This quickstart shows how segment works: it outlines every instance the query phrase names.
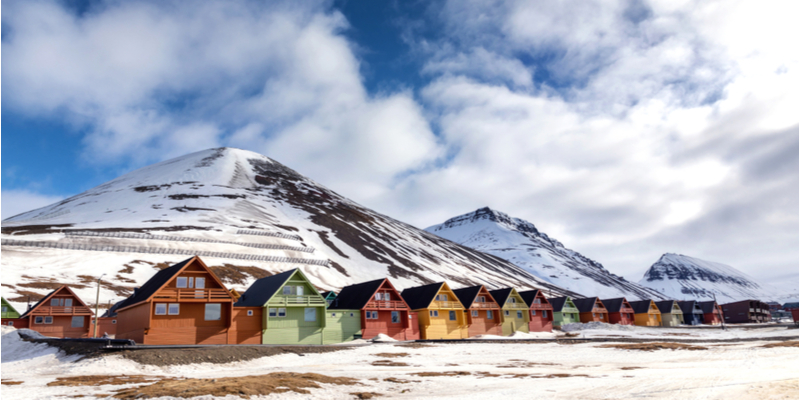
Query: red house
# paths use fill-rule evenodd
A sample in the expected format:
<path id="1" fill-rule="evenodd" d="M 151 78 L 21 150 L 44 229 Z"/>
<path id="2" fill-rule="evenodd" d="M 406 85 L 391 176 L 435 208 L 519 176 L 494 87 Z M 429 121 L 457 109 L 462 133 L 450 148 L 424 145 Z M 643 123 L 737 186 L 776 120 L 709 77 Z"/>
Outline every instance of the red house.
<path id="1" fill-rule="evenodd" d="M 233 296 L 214 273 L 205 265 L 199 257 L 193 257 L 160 271 L 120 304 L 116 310 L 117 316 L 117 339 L 131 339 L 140 344 L 236 344 L 238 339 L 234 321 Z M 244 316 L 251 319 L 260 317 L 255 314 Z"/>
<path id="2" fill-rule="evenodd" d="M 525 301 L 529 307 L 530 317 L 529 328 L 530 332 L 551 332 L 553 323 L 553 307 L 546 298 L 541 290 L 531 290 L 518 293 Z"/>
<path id="3" fill-rule="evenodd" d="M 634 325 L 634 311 L 626 298 L 622 297 L 623 298 L 605 299 L 601 300 L 603 304 L 608 312 L 608 323 L 612 324 L 629 325 Z"/>
<path id="4" fill-rule="evenodd" d="M 36 331 L 45 336 L 60 338 L 86 338 L 92 335 L 91 329 L 93 312 L 68 286 L 62 286 L 48 294 L 18 318 L 20 322 L 13 325 L 18 328 L 26 327 Z"/>
<path id="5" fill-rule="evenodd" d="M 718 325 L 723 323 L 723 312 L 721 306 L 714 301 L 703 301 L 698 303 L 703 311 L 703 316 L 704 324 Z"/>
<path id="6" fill-rule="evenodd" d="M 465 312 L 467 316 L 468 332 L 469 337 L 486 334 L 502 336 L 502 321 L 500 317 L 501 309 L 499 305 L 483 285 L 479 285 L 471 287 L 453 290 L 453 292 L 466 309 Z"/>
<path id="7" fill-rule="evenodd" d="M 344 287 L 328 307 L 329 310 L 361 310 L 362 339 L 372 339 L 379 334 L 383 334 L 397 340 L 416 340 L 420 339 L 419 325 L 416 312 L 411 311 L 408 305 L 388 279 L 385 278 Z"/>

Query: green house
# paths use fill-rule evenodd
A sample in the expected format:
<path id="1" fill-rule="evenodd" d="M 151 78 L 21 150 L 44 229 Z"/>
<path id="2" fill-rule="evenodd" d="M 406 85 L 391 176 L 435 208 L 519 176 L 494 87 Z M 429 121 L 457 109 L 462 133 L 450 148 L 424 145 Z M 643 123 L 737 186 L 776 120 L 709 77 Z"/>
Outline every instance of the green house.
<path id="1" fill-rule="evenodd" d="M 548 299 L 553 307 L 553 327 L 559 328 L 565 324 L 574 323 L 580 323 L 580 315 L 577 308 L 569 296 L 562 296 L 564 297 L 559 297 Z"/>
<path id="2" fill-rule="evenodd" d="M 352 339 L 360 329 L 360 312 L 356 310 L 328 312 L 326 301 L 299 268 L 260 279 L 254 282 L 233 306 L 238 307 L 263 307 L 262 328 L 262 344 L 321 344 L 336 343 Z"/>
<path id="3" fill-rule="evenodd" d="M 338 295 L 333 291 L 323 291 L 325 292 L 321 292 L 322 297 L 324 298 L 327 303 L 327 306 L 331 306 L 330 305 L 336 297 Z"/>
<path id="4" fill-rule="evenodd" d="M 5 298 L 1 298 L 0 299 L 2 299 L 2 318 L 4 319 L 9 318 L 13 318 L 15 319 L 20 317 L 20 315 L 9 302 L 7 302 Z"/>

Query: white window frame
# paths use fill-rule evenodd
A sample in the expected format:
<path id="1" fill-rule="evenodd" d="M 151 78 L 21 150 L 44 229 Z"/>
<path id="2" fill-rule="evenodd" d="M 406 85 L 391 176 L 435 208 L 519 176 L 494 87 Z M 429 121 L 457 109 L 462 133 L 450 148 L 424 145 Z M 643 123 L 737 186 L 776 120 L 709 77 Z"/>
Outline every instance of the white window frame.
<path id="1" fill-rule="evenodd" d="M 277 317 L 277 308 L 268 308 L 268 316 L 271 317 Z"/>
<path id="2" fill-rule="evenodd" d="M 177 277 L 176 280 L 176 288 L 188 288 L 188 277 Z"/>
<path id="3" fill-rule="evenodd" d="M 504 310 L 505 314 L 505 316 L 510 316 L 510 311 L 508 310 Z"/>
<path id="4" fill-rule="evenodd" d="M 53 322 L 53 317 L 51 316 L 45 316 L 44 319 L 44 323 L 47 324 L 52 324 Z"/>
<path id="5" fill-rule="evenodd" d="M 373 319 L 379 319 L 378 311 L 372 311 Z"/>
<path id="6" fill-rule="evenodd" d="M 317 320 L 317 309 L 312 307 L 306 307 L 308 308 L 304 308 L 304 322 L 316 322 Z M 309 316 L 312 315 L 309 311 L 313 311 L 313 319 L 309 319 Z"/>
<path id="7" fill-rule="evenodd" d="M 4 313 L 8 312 L 8 308 L 6 306 L 2 306 L 2 312 Z"/>
<path id="8" fill-rule="evenodd" d="M 516 298 L 512 297 L 508 299 L 509 302 L 515 304 L 516 302 Z"/>
<path id="9" fill-rule="evenodd" d="M 117 322 L 116 318 L 115 320 L 114 318 L 112 321 L 112 324 L 116 324 Z"/>
<path id="10" fill-rule="evenodd" d="M 400 318 L 400 313 L 397 311 L 392 311 L 391 314 L 391 322 L 394 323 L 400 323 L 401 317 Z"/>
<path id="11" fill-rule="evenodd" d="M 189 277 L 188 280 L 188 288 L 194 288 L 194 277 Z"/>
<path id="12" fill-rule="evenodd" d="M 180 303 L 168 303 L 168 307 L 167 314 L 170 315 L 180 315 Z M 173 306 L 177 307 L 176 308 L 175 312 L 173 312 Z"/>
<path id="13" fill-rule="evenodd" d="M 156 303 L 154 307 L 154 314 L 157 315 L 167 315 L 167 310 L 168 308 L 167 303 Z M 163 307 L 163 312 L 159 312 L 159 307 Z"/>
<path id="14" fill-rule="evenodd" d="M 223 312 L 221 303 L 207 303 L 205 304 L 204 313 L 204 320 L 207 321 L 221 321 Z M 206 319 L 206 316 L 209 306 L 215 306 L 215 305 L 219 307 L 219 314 L 218 318 Z"/>
<path id="15" fill-rule="evenodd" d="M 304 287 L 302 286 L 296 286 L 296 292 L 295 292 L 297 296 L 303 296 L 304 294 Z"/>
<path id="16" fill-rule="evenodd" d="M 34 319 L 34 324 L 43 324 L 44 322 L 44 317 L 42 316 L 35 316 Z"/>
<path id="17" fill-rule="evenodd" d="M 247 316 L 253 316 L 253 310 L 247 310 Z"/>
<path id="18" fill-rule="evenodd" d="M 200 289 L 204 289 L 205 288 L 205 284 L 206 278 L 204 277 L 197 277 L 195 280 L 194 288 Z"/>
<path id="19" fill-rule="evenodd" d="M 278 308 L 277 311 L 277 317 L 281 318 L 285 318 L 287 316 L 287 312 L 286 308 Z"/>
<path id="20" fill-rule="evenodd" d="M 485 303 L 486 301 L 486 296 L 478 296 L 477 298 L 477 302 L 481 303 Z"/>

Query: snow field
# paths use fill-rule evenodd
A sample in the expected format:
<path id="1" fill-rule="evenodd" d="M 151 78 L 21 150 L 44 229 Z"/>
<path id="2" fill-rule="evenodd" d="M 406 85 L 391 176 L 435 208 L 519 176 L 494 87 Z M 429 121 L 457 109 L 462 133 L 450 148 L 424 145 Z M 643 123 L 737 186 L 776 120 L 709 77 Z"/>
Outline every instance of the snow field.
<path id="1" fill-rule="evenodd" d="M 364 386 L 323 385 L 322 389 L 311 389 L 311 395 L 292 393 L 268 396 L 271 400 L 304 398 L 351 399 L 350 392 L 377 392 L 389 398 L 480 399 L 490 397 L 562 399 L 656 398 L 661 399 L 749 399 L 780 398 L 787 393 L 797 398 L 798 348 L 759 348 L 765 342 L 752 342 L 740 344 L 708 345 L 708 351 L 664 350 L 649 352 L 601 348 L 593 344 L 527 344 L 514 342 L 441 344 L 413 348 L 384 343 L 353 347 L 337 352 L 299 355 L 287 354 L 228 364 L 198 364 L 158 367 L 137 364 L 118 355 L 82 360 L 57 355 L 52 349 L 14 340 L 15 331 L 4 326 L 2 348 L 2 379 L 24 381 L 20 386 L 3 386 L 3 398 L 53 399 L 68 396 L 106 393 L 124 386 L 84 387 L 47 387 L 46 383 L 63 376 L 120 374 L 202 378 L 216 378 L 266 374 L 279 371 L 306 372 L 360 379 Z M 467 372 L 471 375 L 421 377 L 410 374 L 422 372 Z M 374 366 L 373 361 L 388 360 L 409 364 L 407 366 Z M 553 378 L 532 378 L 528 375 L 546 376 L 551 374 L 584 375 Z M 407 353 L 406 357 L 381 358 L 380 353 Z M 386 382 L 386 377 L 412 381 L 408 383 Z M 482 377 L 481 373 L 501 375 Z M 522 378 L 511 375 L 524 374 Z"/>

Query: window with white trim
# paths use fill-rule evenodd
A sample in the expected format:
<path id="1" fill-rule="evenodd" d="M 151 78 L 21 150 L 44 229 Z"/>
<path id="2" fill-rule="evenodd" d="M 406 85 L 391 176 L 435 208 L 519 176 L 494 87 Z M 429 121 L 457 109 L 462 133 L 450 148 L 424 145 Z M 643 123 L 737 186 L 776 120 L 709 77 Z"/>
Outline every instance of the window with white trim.
<path id="1" fill-rule="evenodd" d="M 400 323 L 400 315 L 398 311 L 392 311 L 391 314 L 391 319 L 392 323 Z"/>
<path id="2" fill-rule="evenodd" d="M 156 303 L 155 306 L 155 315 L 166 315 L 167 313 L 167 304 L 165 303 Z"/>
<path id="3" fill-rule="evenodd" d="M 114 318 L 112 321 L 112 324 L 116 324 L 117 322 L 116 318 L 115 320 Z"/>
<path id="4" fill-rule="evenodd" d="M 43 317 L 41 316 L 36 316 L 34 319 L 34 323 L 37 324 L 42 324 L 43 322 Z"/>
<path id="5" fill-rule="evenodd" d="M 511 298 L 508 299 L 508 302 L 512 303 L 516 303 L 516 298 L 511 297 Z"/>
<path id="6" fill-rule="evenodd" d="M 73 316 L 71 322 L 71 327 L 74 328 L 82 328 L 84 325 L 84 321 L 85 317 L 83 316 Z"/>
<path id="7" fill-rule="evenodd" d="M 53 317 L 51 316 L 45 316 L 44 321 L 45 324 L 52 324 L 53 320 Z"/>
<path id="8" fill-rule="evenodd" d="M 480 303 L 485 303 L 486 301 L 486 297 L 484 296 L 478 296 L 476 301 Z"/>
<path id="9" fill-rule="evenodd" d="M 253 316 L 253 310 L 247 310 L 247 316 Z"/>
<path id="10" fill-rule="evenodd" d="M 510 316 L 510 311 L 506 310 L 505 311 L 505 316 Z"/>
<path id="11" fill-rule="evenodd" d="M 268 313 L 269 317 L 277 317 L 277 308 L 269 308 Z"/>
<path id="12" fill-rule="evenodd" d="M 207 321 L 214 321 L 221 320 L 221 312 L 222 308 L 220 303 L 206 303 L 205 306 L 204 319 Z"/>
<path id="13" fill-rule="evenodd" d="M 178 277 L 176 280 L 176 287 L 179 288 L 187 288 L 188 286 L 188 278 L 186 277 Z"/>
<path id="14" fill-rule="evenodd" d="M 179 315 L 180 313 L 180 303 L 169 303 L 168 310 L 168 314 L 171 315 Z"/>
<path id="15" fill-rule="evenodd" d="M 292 291 L 292 286 L 287 286 L 289 285 L 285 286 L 284 285 L 282 292 L 285 295 L 291 295 L 293 290 Z"/>
<path id="16" fill-rule="evenodd" d="M 202 289 L 205 288 L 205 278 L 201 277 L 197 277 L 195 281 L 195 285 L 194 288 Z"/>
<path id="17" fill-rule="evenodd" d="M 305 308 L 304 311 L 304 321 L 307 322 L 313 322 L 317 320 L 317 309 L 315 308 Z"/>
<path id="18" fill-rule="evenodd" d="M 277 317 L 286 317 L 286 308 L 278 308 L 278 312 Z"/>

